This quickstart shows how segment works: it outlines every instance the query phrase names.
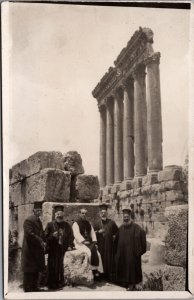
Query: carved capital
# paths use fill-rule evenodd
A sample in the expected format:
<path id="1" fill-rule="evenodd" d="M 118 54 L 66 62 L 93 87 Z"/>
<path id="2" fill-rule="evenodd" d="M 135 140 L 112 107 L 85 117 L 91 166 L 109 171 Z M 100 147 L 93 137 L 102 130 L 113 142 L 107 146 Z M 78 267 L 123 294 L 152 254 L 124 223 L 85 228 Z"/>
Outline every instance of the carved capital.
<path id="1" fill-rule="evenodd" d="M 103 104 L 99 104 L 98 102 L 98 109 L 101 115 L 102 114 L 106 112 L 106 107 L 104 103 Z"/>
<path id="2" fill-rule="evenodd" d="M 133 85 L 134 79 L 132 77 L 128 77 L 126 80 L 126 78 L 123 80 L 122 81 L 120 84 L 120 87 L 124 90 L 122 91 L 127 90 L 131 87 L 132 83 Z"/>
<path id="3" fill-rule="evenodd" d="M 157 64 L 161 63 L 160 62 L 160 56 L 161 58 L 160 52 L 156 52 L 154 53 L 150 56 L 149 56 L 146 58 L 145 58 L 144 62 L 147 66 L 154 63 Z"/>
<path id="4" fill-rule="evenodd" d="M 153 43 L 153 31 L 149 28 L 143 28 L 142 30 L 146 37 L 147 42 L 152 43 Z"/>
<path id="5" fill-rule="evenodd" d="M 145 65 L 141 64 L 142 65 L 137 65 L 133 68 L 132 72 L 132 76 L 134 79 L 134 80 L 142 78 L 144 78 L 146 74 L 145 69 Z"/>
<path id="6" fill-rule="evenodd" d="M 118 87 L 120 88 L 115 88 L 111 93 L 113 97 L 114 98 L 118 100 L 121 100 L 122 102 L 123 96 L 123 91 L 121 86 Z"/>

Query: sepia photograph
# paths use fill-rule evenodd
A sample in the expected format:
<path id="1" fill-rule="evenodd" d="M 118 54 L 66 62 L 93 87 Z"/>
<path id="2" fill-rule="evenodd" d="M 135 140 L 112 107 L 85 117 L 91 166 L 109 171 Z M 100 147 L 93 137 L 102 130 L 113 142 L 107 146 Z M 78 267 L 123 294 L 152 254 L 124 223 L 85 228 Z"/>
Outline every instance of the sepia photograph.
<path id="1" fill-rule="evenodd" d="M 194 211 L 194 205 L 191 201 L 192 171 L 190 166 L 194 159 L 191 137 L 192 126 L 191 85 L 191 10 L 192 2 L 146 3 L 108 3 L 12 2 L 6 1 L 1 6 L 2 32 L 2 98 L 3 152 L 3 213 L 4 245 L 4 299 L 126 299 L 154 297 L 161 298 L 181 297 L 191 299 L 194 288 L 191 283 L 193 266 L 193 231 L 191 221 Z"/>

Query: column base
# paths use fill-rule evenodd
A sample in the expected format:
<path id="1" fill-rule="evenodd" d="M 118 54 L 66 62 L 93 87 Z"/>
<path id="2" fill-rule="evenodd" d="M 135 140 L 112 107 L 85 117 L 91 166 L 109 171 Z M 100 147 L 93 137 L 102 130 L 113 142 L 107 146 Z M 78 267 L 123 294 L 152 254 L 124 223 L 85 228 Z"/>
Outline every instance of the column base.
<path id="1" fill-rule="evenodd" d="M 117 182 L 119 183 L 115 183 L 112 187 L 111 190 L 111 194 L 118 193 L 116 192 L 120 191 L 120 186 L 121 182 Z"/>
<path id="2" fill-rule="evenodd" d="M 103 192 L 103 196 L 105 196 L 111 194 L 111 191 L 112 185 L 107 185 L 109 186 L 104 187 Z"/>
<path id="3" fill-rule="evenodd" d="M 123 181 L 120 185 L 120 191 L 124 191 L 132 189 L 132 179 L 127 179 Z"/>
<path id="4" fill-rule="evenodd" d="M 136 189 L 142 187 L 142 182 L 143 174 L 142 176 L 138 176 L 134 177 L 134 179 L 132 181 L 132 185 L 133 189 Z"/>
<path id="5" fill-rule="evenodd" d="M 148 173 L 147 175 L 143 177 L 142 184 L 144 186 L 152 185 L 153 184 L 158 183 L 158 172 L 148 172 Z"/>

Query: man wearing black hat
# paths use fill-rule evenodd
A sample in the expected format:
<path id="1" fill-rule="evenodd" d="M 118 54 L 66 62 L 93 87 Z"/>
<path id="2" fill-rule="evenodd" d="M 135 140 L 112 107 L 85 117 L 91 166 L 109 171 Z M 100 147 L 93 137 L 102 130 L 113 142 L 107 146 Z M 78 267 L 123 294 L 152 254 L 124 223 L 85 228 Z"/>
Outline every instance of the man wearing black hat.
<path id="1" fill-rule="evenodd" d="M 47 243 L 48 259 L 48 277 L 47 284 L 49 289 L 56 289 L 60 288 L 64 286 L 64 274 L 63 261 L 66 250 L 70 250 L 74 247 L 73 240 L 74 238 L 72 229 L 69 223 L 64 220 L 64 207 L 61 205 L 56 205 L 55 208 L 55 220 L 47 224 L 45 231 L 45 235 Z"/>
<path id="2" fill-rule="evenodd" d="M 118 230 L 118 228 L 115 222 L 107 217 L 107 214 L 108 204 L 104 203 L 99 204 L 100 212 L 100 221 L 96 222 L 94 225 L 94 229 L 96 233 L 98 246 L 98 249 L 101 255 L 102 259 L 103 267 L 104 271 L 103 278 L 108 281 L 113 281 L 114 279 L 114 255 L 115 257 L 114 240 L 115 236 Z"/>
<path id="3" fill-rule="evenodd" d="M 146 235 L 144 230 L 137 224 L 132 221 L 131 216 L 131 208 L 123 208 L 123 223 L 120 227 L 117 236 L 116 235 L 117 250 L 115 259 L 116 263 L 116 280 L 118 284 L 126 287 L 128 291 L 135 290 L 135 285 L 142 281 L 141 257 L 146 251 Z"/>
<path id="4" fill-rule="evenodd" d="M 22 265 L 22 269 L 24 273 L 23 282 L 23 286 L 24 292 L 33 292 L 38 291 L 38 286 L 39 272 L 44 271 L 45 267 L 45 262 L 44 251 L 45 247 L 44 240 L 44 236 L 42 224 L 40 220 L 40 217 L 42 213 L 42 202 L 35 202 L 33 212 L 35 214 L 27 218 L 24 222 L 24 236 L 22 248 L 22 255 L 21 259 Z"/>

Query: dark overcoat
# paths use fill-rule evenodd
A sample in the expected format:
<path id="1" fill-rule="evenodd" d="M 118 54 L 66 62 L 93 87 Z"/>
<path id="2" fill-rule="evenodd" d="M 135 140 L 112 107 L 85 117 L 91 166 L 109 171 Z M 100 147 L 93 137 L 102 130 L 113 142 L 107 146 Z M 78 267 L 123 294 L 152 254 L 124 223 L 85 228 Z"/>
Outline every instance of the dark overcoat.
<path id="1" fill-rule="evenodd" d="M 45 267 L 45 265 L 44 248 L 42 244 L 44 239 L 44 234 L 42 224 L 39 218 L 38 218 L 34 215 L 33 215 L 29 217 L 24 221 L 23 229 L 24 227 L 24 236 L 22 248 L 22 259 L 21 257 L 22 268 L 23 272 L 39 272 L 44 271 Z"/>
<path id="2" fill-rule="evenodd" d="M 121 225 L 117 234 L 116 237 L 117 250 L 115 259 L 116 261 L 116 281 L 119 283 L 136 284 L 142 281 L 141 257 L 146 251 L 146 236 L 145 232 L 139 225 L 132 222 L 131 224 L 125 225 Z"/>
<path id="3" fill-rule="evenodd" d="M 107 220 L 102 220 L 94 223 L 94 229 L 96 233 L 97 241 L 98 245 L 98 249 L 101 255 L 104 271 L 105 278 L 109 280 L 113 280 L 114 278 L 113 276 L 115 267 L 114 264 L 115 251 L 114 238 L 113 238 L 116 234 L 118 230 L 118 228 L 116 224 L 113 220 L 109 219 L 105 219 Z M 104 233 L 99 233 L 99 229 L 104 229 Z"/>
<path id="4" fill-rule="evenodd" d="M 65 253 L 69 247 L 73 248 L 74 246 L 73 242 L 74 238 L 72 229 L 70 225 L 70 224 L 65 221 L 58 223 L 56 221 L 50 222 L 48 223 L 45 230 L 45 236 L 47 244 L 48 260 L 48 279 L 47 277 L 49 287 L 58 287 L 58 284 L 64 282 L 64 273 L 63 262 Z M 61 242 L 59 244 L 59 237 L 55 238 L 53 235 L 54 232 L 59 232 L 59 230 L 62 230 Z"/>

